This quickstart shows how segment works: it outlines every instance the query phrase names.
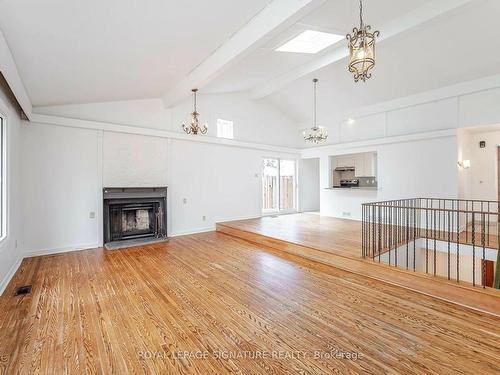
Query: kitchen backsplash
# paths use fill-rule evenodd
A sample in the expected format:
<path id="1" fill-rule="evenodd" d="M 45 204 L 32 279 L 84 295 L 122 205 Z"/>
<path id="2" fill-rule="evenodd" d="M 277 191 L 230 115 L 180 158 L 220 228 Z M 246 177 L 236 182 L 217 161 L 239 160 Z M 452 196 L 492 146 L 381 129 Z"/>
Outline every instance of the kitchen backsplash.
<path id="1" fill-rule="evenodd" d="M 359 177 L 359 187 L 376 187 L 378 186 L 377 181 L 378 180 L 374 177 Z"/>

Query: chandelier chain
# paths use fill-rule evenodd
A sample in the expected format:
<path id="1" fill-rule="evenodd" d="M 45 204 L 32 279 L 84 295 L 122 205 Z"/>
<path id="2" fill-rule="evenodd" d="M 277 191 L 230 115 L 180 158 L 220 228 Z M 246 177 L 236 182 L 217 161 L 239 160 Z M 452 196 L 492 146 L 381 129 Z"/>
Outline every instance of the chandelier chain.
<path id="1" fill-rule="evenodd" d="M 193 89 L 194 95 L 194 112 L 197 112 L 197 89 Z"/>
<path id="2" fill-rule="evenodd" d="M 308 130 L 303 130 L 303 136 L 305 141 L 317 144 L 325 141 L 328 137 L 328 133 L 326 129 L 317 125 L 317 85 L 318 79 L 314 77 L 313 82 L 313 126 Z"/>
<path id="3" fill-rule="evenodd" d="M 360 5 L 359 7 L 360 11 L 360 29 L 362 30 L 364 26 L 363 19 L 363 7 L 362 0 L 359 1 Z"/>
<path id="4" fill-rule="evenodd" d="M 313 118 L 313 129 L 317 129 L 317 84 L 318 80 L 316 79 L 313 80 L 314 84 L 313 105 L 314 105 Z"/>

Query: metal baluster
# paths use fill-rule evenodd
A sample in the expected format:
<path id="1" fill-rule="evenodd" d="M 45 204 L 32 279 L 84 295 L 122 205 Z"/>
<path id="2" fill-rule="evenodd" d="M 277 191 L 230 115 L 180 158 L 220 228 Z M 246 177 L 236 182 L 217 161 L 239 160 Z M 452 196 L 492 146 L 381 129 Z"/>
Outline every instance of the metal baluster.
<path id="1" fill-rule="evenodd" d="M 425 253 L 426 264 L 425 266 L 426 274 L 428 274 L 428 247 L 429 231 L 428 222 L 429 218 L 428 213 L 429 215 L 428 209 L 428 205 L 426 204 L 425 214 L 426 216 L 426 221 L 425 219 L 426 225 L 426 255 Z"/>
<path id="2" fill-rule="evenodd" d="M 365 242 L 366 238 L 365 233 L 365 206 L 366 205 L 362 204 L 362 258 L 365 258 Z"/>
<path id="3" fill-rule="evenodd" d="M 380 254 L 382 251 L 381 246 L 382 248 L 382 224 L 380 218 L 380 205 L 378 208 L 378 261 L 380 264 Z"/>
<path id="4" fill-rule="evenodd" d="M 433 222 L 434 228 L 434 245 L 433 264 L 433 273 L 435 277 L 436 275 L 436 262 L 437 264 L 436 257 L 436 236 L 436 210 L 434 210 L 434 218 Z"/>
<path id="5" fill-rule="evenodd" d="M 460 257 L 459 244 L 460 224 L 460 213 L 459 209 L 460 205 L 458 203 L 457 212 L 457 221 L 456 219 L 457 226 L 456 245 L 457 261 L 456 268 L 457 266 L 456 281 L 459 282 L 459 261 Z"/>
<path id="6" fill-rule="evenodd" d="M 450 280 L 450 269 L 451 271 L 450 264 L 450 259 L 451 255 L 450 250 L 450 238 L 451 234 L 450 221 L 450 211 L 448 211 L 448 280 Z"/>
<path id="7" fill-rule="evenodd" d="M 489 246 L 490 240 L 490 214 L 489 216 L 490 210 L 490 202 L 488 202 L 487 205 L 487 213 L 488 211 L 487 218 L 487 243 Z"/>
<path id="8" fill-rule="evenodd" d="M 438 225 L 439 232 L 438 234 L 440 239 L 441 232 L 440 234 L 441 230 L 441 201 L 439 198 L 438 203 Z"/>
<path id="9" fill-rule="evenodd" d="M 392 219 L 392 202 L 389 206 L 389 221 L 388 219 L 389 225 L 390 225 L 388 229 L 389 233 L 389 239 L 388 237 L 389 245 L 388 257 L 389 267 L 391 264 L 391 260 L 392 242 Z"/>
<path id="10" fill-rule="evenodd" d="M 466 243 L 468 243 L 468 203 L 470 202 L 466 201 L 465 223 L 466 239 Z"/>
<path id="11" fill-rule="evenodd" d="M 481 235 L 482 253 L 482 285 L 484 289 L 486 287 L 485 282 L 486 273 L 485 262 L 485 242 L 486 244 L 485 237 L 485 224 L 486 226 L 485 218 L 485 214 L 483 211 L 481 220 L 482 222 L 482 231 Z"/>
<path id="12" fill-rule="evenodd" d="M 372 260 L 374 260 L 376 247 L 376 242 L 375 221 L 375 205 L 373 205 L 372 208 Z"/>
<path id="13" fill-rule="evenodd" d="M 406 243 L 406 268 L 408 271 L 409 265 L 409 234 L 410 234 L 409 230 L 409 226 L 410 222 L 409 221 L 410 219 L 409 214 L 408 203 L 407 201 L 405 205 L 406 209 L 406 214 L 405 212 L 406 218 L 405 229 L 406 237 L 405 241 Z"/>
<path id="14" fill-rule="evenodd" d="M 395 266 L 398 267 L 397 254 L 398 256 L 398 249 L 400 242 L 400 220 L 401 210 L 399 201 L 397 201 L 397 207 L 395 212 L 396 214 L 396 220 L 397 224 L 396 231 L 396 235 L 395 254 L 394 252 L 395 260 Z"/>
<path id="15" fill-rule="evenodd" d="M 473 261 L 472 265 L 473 269 L 472 268 L 473 276 L 473 286 L 475 286 L 475 214 L 473 210 L 472 213 L 472 251 L 473 255 L 472 257 Z"/>
<path id="16" fill-rule="evenodd" d="M 416 224 L 416 208 L 414 204 L 413 211 L 413 269 L 415 272 L 416 268 Z"/>

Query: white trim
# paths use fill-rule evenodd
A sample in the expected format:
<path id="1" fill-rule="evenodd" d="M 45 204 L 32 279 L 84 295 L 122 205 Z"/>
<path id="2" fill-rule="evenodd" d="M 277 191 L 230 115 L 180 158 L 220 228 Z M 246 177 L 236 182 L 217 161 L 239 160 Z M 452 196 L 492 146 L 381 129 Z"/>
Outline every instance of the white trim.
<path id="1" fill-rule="evenodd" d="M 474 80 L 467 81 L 412 95 L 360 108 L 344 113 L 340 118 L 346 118 L 350 117 L 359 118 L 406 108 L 451 98 L 459 98 L 462 96 L 479 92 L 495 89 L 500 87 L 500 75 L 494 75 Z M 457 117 L 459 112 L 457 107 Z"/>
<path id="2" fill-rule="evenodd" d="M 9 144 L 8 139 L 9 135 L 7 129 L 8 117 L 0 112 L 0 161 L 1 165 L 0 172 L 0 207 L 1 223 L 0 232 L 1 230 L 0 239 L 0 243 L 1 243 L 8 238 L 9 230 L 9 214 L 10 210 L 8 196 L 10 192 L 8 187 L 9 185 L 7 180 L 10 180 L 9 172 L 10 172 L 8 161 L 9 156 L 8 151 L 8 146 Z"/>
<path id="3" fill-rule="evenodd" d="M 452 137 L 457 135 L 457 129 L 449 129 L 430 132 L 418 133 L 407 135 L 373 139 L 364 141 L 353 142 L 349 143 L 329 144 L 317 147 L 313 147 L 302 150 L 302 158 L 309 158 L 318 157 L 325 149 L 329 152 L 337 153 L 331 155 L 339 155 L 351 152 L 351 149 L 376 146 L 388 144 L 409 142 L 437 138 Z"/>
<path id="4" fill-rule="evenodd" d="M 53 116 L 38 114 L 32 114 L 31 121 L 35 123 L 86 129 L 141 135 L 164 138 L 174 139 L 193 142 L 205 143 L 222 145 L 232 147 L 236 147 L 270 151 L 283 153 L 296 154 L 300 154 L 300 149 L 239 141 L 208 136 L 196 136 L 170 131 L 162 130 L 110 123 Z"/>
<path id="5" fill-rule="evenodd" d="M 216 228 L 214 224 L 213 226 L 195 229 L 193 230 L 180 231 L 172 233 L 169 237 L 175 237 L 201 233 L 212 232 L 216 230 Z"/>
<path id="6" fill-rule="evenodd" d="M 19 268 L 24 258 L 23 256 L 18 256 L 16 260 L 0 283 L 0 296 L 2 296 L 6 288 Z"/>
<path id="7" fill-rule="evenodd" d="M 97 235 L 99 244 L 103 245 L 104 238 L 103 227 L 104 229 L 103 220 L 103 190 L 104 186 L 103 181 L 104 176 L 103 173 L 103 131 L 99 130 L 97 136 L 97 171 L 99 186 L 99 190 L 98 195 L 99 199 L 97 203 L 96 211 L 96 215 Z"/>
<path id="8" fill-rule="evenodd" d="M 36 250 L 26 251 L 24 253 L 24 258 L 47 255 L 60 254 L 70 252 L 85 250 L 94 249 L 102 247 L 102 245 L 98 243 L 92 243 L 90 244 L 85 244 L 68 247 L 52 248 L 48 248 Z"/>

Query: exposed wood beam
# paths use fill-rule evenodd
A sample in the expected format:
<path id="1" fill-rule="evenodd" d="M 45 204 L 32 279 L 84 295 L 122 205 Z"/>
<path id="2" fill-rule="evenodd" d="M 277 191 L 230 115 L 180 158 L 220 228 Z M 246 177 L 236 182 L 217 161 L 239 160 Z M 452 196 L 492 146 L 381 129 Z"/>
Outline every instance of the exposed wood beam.
<path id="1" fill-rule="evenodd" d="M 206 84 L 213 79 L 226 67 L 231 63 L 233 63 L 256 48 L 262 43 L 269 34 L 286 27 L 297 21 L 313 9 L 324 3 L 327 0 L 274 0 L 222 45 L 202 63 L 194 69 L 191 73 L 172 89 L 164 94 L 163 99 L 166 108 L 171 107 L 190 95 L 190 90 L 195 87 L 200 87 Z"/>
<path id="2" fill-rule="evenodd" d="M 476 0 L 434 0 L 382 26 L 376 28 L 382 31 L 377 43 L 379 43 L 418 26 L 434 18 L 442 15 Z M 348 56 L 347 46 L 342 45 L 331 52 L 289 71 L 277 77 L 254 89 L 251 96 L 254 99 L 259 99 L 269 95 L 278 90 L 287 84 L 311 73 L 343 59 Z"/>

